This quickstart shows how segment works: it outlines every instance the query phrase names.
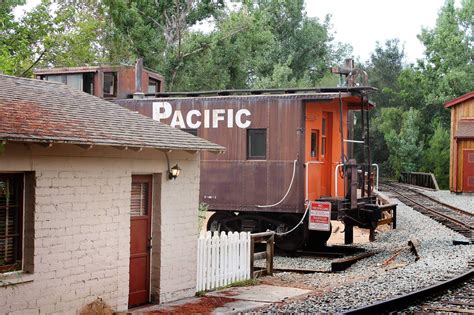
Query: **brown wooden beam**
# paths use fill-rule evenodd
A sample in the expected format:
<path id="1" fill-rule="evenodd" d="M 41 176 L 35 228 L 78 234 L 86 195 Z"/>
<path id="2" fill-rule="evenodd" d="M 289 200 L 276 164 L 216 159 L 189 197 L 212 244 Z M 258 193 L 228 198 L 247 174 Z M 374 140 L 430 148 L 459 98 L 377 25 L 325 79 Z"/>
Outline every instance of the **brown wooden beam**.
<path id="1" fill-rule="evenodd" d="M 77 144 L 78 147 L 80 147 L 85 150 L 90 150 L 94 147 L 93 146 L 92 144 L 86 145 L 88 144 Z"/>

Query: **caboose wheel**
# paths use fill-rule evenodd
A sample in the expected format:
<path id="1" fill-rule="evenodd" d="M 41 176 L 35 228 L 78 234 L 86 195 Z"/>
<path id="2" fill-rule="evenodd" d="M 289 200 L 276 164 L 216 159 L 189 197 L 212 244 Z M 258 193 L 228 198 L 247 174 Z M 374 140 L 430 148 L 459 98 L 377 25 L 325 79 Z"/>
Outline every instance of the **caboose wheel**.
<path id="1" fill-rule="evenodd" d="M 219 232 L 223 231 L 227 232 L 232 231 L 236 231 L 236 226 L 235 221 L 233 225 L 229 220 L 235 218 L 235 215 L 233 213 L 225 212 L 215 212 L 209 219 L 207 225 L 207 230 L 213 232 L 217 231 Z"/>
<path id="2" fill-rule="evenodd" d="M 279 248 L 285 251 L 293 252 L 299 249 L 304 245 L 305 241 L 305 229 L 304 224 L 299 225 L 295 230 L 288 234 L 282 235 L 281 236 L 277 235 L 275 245 Z M 282 214 L 278 219 L 281 223 L 277 228 L 276 233 L 284 233 L 289 231 L 295 227 L 299 223 L 301 219 L 298 215 L 290 214 Z"/>
<path id="3" fill-rule="evenodd" d="M 308 236 L 307 247 L 311 249 L 315 249 L 320 248 L 325 246 L 331 235 L 332 231 L 332 225 L 330 225 L 330 230 L 328 231 L 316 231 L 312 230 L 308 231 Z"/>

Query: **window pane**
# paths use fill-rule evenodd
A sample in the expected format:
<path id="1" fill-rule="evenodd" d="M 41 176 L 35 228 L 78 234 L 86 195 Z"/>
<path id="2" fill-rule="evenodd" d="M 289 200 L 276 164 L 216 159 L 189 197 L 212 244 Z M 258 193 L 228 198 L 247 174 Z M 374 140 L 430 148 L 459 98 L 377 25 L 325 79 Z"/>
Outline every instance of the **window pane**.
<path id="1" fill-rule="evenodd" d="M 103 92 L 104 96 L 116 96 L 116 85 L 117 79 L 116 81 L 117 76 L 116 72 L 106 72 L 104 73 Z"/>
<path id="2" fill-rule="evenodd" d="M 67 85 L 75 89 L 82 91 L 83 89 L 83 75 L 81 74 L 69 74 L 71 75 L 67 75 Z"/>
<path id="3" fill-rule="evenodd" d="M 149 79 L 148 92 L 149 93 L 155 93 L 159 92 L 160 88 L 160 82 L 156 80 L 152 79 Z"/>
<path id="4" fill-rule="evenodd" d="M 323 136 L 326 135 L 326 120 L 324 117 L 322 120 L 322 134 Z"/>
<path id="5" fill-rule="evenodd" d="M 157 92 L 156 85 L 154 84 L 150 84 L 149 86 L 148 84 L 148 88 L 147 92 L 150 93 L 155 93 Z"/>
<path id="6" fill-rule="evenodd" d="M 318 145 L 319 131 L 317 130 L 313 130 L 311 134 L 311 157 L 317 157 L 318 155 Z"/>
<path id="7" fill-rule="evenodd" d="M 252 158 L 265 159 L 266 157 L 266 130 L 264 129 L 248 129 L 248 158 Z"/>
<path id="8" fill-rule="evenodd" d="M 148 205 L 148 187 L 149 189 L 148 183 L 132 183 L 131 196 L 131 216 L 140 216 L 147 215 Z"/>
<path id="9" fill-rule="evenodd" d="M 66 83 L 66 80 L 64 75 L 47 75 L 43 78 L 45 78 L 45 80 L 50 81 L 62 83 Z"/>
<path id="10" fill-rule="evenodd" d="M 23 181 L 23 174 L 0 174 L 0 272 L 6 272 L 21 269 L 21 241 L 22 237 L 21 232 L 22 209 Z"/>
<path id="11" fill-rule="evenodd" d="M 324 156 L 326 152 L 326 137 L 322 137 L 321 142 L 321 155 Z"/>

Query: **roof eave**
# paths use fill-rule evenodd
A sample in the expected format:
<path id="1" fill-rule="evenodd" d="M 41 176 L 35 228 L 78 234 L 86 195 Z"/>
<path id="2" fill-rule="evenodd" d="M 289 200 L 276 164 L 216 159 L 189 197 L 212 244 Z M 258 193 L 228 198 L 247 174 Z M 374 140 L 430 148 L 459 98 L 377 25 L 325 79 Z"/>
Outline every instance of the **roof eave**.
<path id="1" fill-rule="evenodd" d="M 218 153 L 226 152 L 226 148 L 221 146 L 205 147 L 207 146 L 197 147 L 191 147 L 169 146 L 160 146 L 145 144 L 135 144 L 104 142 L 80 141 L 76 140 L 58 139 L 45 139 L 30 137 L 32 138 L 14 137 L 0 137 L 0 142 L 12 142 L 27 143 L 50 144 L 66 144 L 88 146 L 106 146 L 113 147 L 132 148 L 155 149 L 161 150 L 194 151 L 206 151 Z"/>
<path id="2" fill-rule="evenodd" d="M 472 92 L 467 93 L 452 100 L 448 102 L 446 102 L 444 106 L 445 108 L 449 108 L 465 101 L 469 99 L 474 97 L 474 91 L 470 91 Z"/>

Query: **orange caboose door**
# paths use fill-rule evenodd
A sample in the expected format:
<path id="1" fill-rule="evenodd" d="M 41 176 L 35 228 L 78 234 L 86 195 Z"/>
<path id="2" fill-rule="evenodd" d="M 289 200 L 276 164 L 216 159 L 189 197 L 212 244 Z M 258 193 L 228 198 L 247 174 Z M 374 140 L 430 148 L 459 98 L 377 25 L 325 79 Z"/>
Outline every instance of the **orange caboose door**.
<path id="1" fill-rule="evenodd" d="M 463 187 L 462 191 L 465 192 L 474 192 L 474 150 L 463 150 Z"/>
<path id="2" fill-rule="evenodd" d="M 331 186 L 332 164 L 332 112 L 322 112 L 321 129 L 320 154 L 320 158 L 321 162 L 323 162 L 322 166 L 321 177 L 321 196 L 331 196 Z"/>

